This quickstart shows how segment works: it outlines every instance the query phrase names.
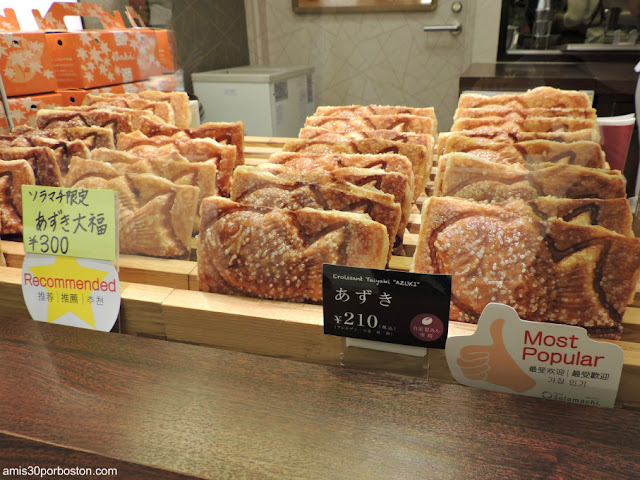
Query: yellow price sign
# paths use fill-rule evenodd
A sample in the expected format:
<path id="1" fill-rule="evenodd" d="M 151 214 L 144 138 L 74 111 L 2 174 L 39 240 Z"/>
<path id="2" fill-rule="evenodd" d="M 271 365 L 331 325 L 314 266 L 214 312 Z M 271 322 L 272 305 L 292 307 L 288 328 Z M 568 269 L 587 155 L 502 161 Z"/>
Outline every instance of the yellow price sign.
<path id="1" fill-rule="evenodd" d="M 118 224 L 116 212 L 115 192 L 110 190 L 86 189 L 22 185 L 23 213 L 23 239 L 25 252 L 30 253 L 89 258 L 115 261 L 118 253 Z"/>

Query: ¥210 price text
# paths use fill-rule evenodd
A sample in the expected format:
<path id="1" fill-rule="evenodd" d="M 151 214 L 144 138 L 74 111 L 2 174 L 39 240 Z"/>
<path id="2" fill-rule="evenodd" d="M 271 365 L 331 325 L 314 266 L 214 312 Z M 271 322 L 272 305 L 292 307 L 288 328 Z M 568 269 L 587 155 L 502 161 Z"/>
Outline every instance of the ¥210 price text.
<path id="1" fill-rule="evenodd" d="M 357 332 L 371 334 L 382 338 L 392 336 L 397 329 L 394 325 L 388 324 L 381 320 L 377 315 L 370 313 L 358 313 L 346 311 L 342 313 L 333 315 L 333 319 L 334 329 L 345 334 L 352 332 Z"/>
<path id="2" fill-rule="evenodd" d="M 364 315 L 361 313 L 355 314 L 351 312 L 345 312 L 344 315 L 334 315 L 334 319 L 337 325 L 353 326 L 364 327 L 368 327 L 374 329 L 378 327 L 379 323 L 377 316 L 372 314 L 368 315 Z"/>

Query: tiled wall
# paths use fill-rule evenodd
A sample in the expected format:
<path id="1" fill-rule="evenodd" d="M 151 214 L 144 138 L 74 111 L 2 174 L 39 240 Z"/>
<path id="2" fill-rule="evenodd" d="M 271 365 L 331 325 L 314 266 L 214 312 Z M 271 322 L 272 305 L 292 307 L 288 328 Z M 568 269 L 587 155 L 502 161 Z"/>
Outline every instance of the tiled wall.
<path id="1" fill-rule="evenodd" d="M 173 0 L 171 26 L 175 31 L 181 65 L 185 73 L 185 87 L 188 92 L 192 92 L 191 73 L 249 64 L 249 53 L 247 35 L 247 26 L 243 2 L 238 0 Z"/>
<path id="2" fill-rule="evenodd" d="M 251 65 L 288 65 L 309 64 L 315 67 L 315 84 L 316 100 L 319 105 L 334 105 L 360 103 L 397 104 L 413 106 L 435 106 L 441 130 L 449 130 L 457 101 L 459 76 L 473 61 L 494 61 L 497 43 L 500 4 L 498 0 L 462 0 L 463 11 L 455 15 L 451 8 L 452 0 L 438 0 L 438 7 L 434 12 L 400 13 L 295 15 L 292 10 L 291 0 L 245 0 L 246 7 Z M 449 24 L 456 20 L 463 24 L 463 34 L 456 36 L 446 33 L 425 33 L 422 26 L 429 24 Z"/>

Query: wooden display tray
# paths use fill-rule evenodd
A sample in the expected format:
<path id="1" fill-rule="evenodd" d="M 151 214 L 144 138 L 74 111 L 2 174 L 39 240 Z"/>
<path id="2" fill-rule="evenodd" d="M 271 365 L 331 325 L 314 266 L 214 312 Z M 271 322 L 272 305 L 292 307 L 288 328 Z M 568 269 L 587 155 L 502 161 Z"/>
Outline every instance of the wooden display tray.
<path id="1" fill-rule="evenodd" d="M 345 346 L 345 338 L 324 335 L 322 309 L 320 305 L 300 304 L 198 292 L 198 274 L 194 254 L 190 260 L 170 260 L 121 254 L 119 263 L 122 297 L 121 314 L 118 327 L 121 333 L 158 338 L 326 365 L 342 365 L 377 371 L 403 374 L 451 383 L 455 382 L 449 371 L 443 350 L 429 350 L 427 357 L 418 358 Z M 640 409 L 640 294 L 636 294 L 626 313 L 622 340 L 614 342 L 624 350 L 625 360 L 616 406 Z M 21 292 L 21 267 L 25 252 L 21 243 L 2 241 L 7 267 L 0 267 L 0 313 L 22 318 L 29 317 Z M 245 154 L 248 165 L 264 162 L 270 153 L 279 150 L 286 139 L 247 137 Z M 419 226 L 419 214 L 417 208 L 412 216 L 405 238 L 407 257 L 392 256 L 389 268 L 405 271 L 409 269 Z M 469 335 L 475 331 L 475 325 L 451 322 L 448 336 Z"/>

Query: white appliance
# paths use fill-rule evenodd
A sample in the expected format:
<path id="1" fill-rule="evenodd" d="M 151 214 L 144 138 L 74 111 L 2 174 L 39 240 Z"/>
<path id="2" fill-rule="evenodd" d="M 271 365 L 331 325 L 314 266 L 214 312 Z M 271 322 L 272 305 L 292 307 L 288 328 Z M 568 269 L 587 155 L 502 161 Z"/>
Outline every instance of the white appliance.
<path id="1" fill-rule="evenodd" d="M 194 92 L 203 107 L 203 122 L 231 122 L 241 120 L 245 123 L 245 134 L 252 136 L 283 137 L 296 137 L 306 118 L 314 112 L 316 107 L 313 96 L 313 66 L 243 66 L 192 74 Z"/>

